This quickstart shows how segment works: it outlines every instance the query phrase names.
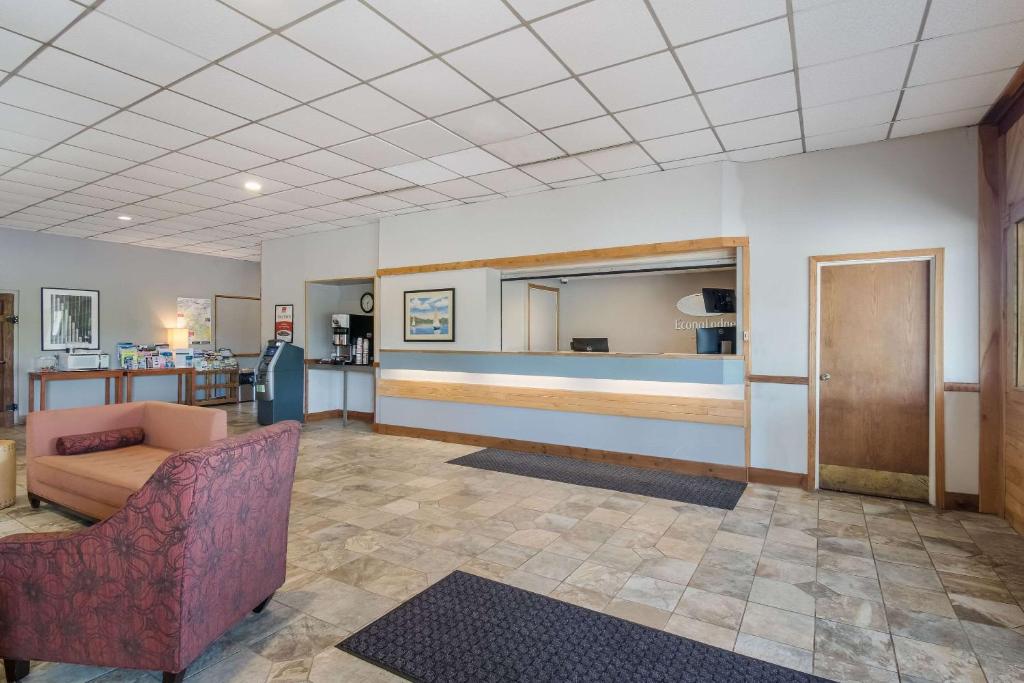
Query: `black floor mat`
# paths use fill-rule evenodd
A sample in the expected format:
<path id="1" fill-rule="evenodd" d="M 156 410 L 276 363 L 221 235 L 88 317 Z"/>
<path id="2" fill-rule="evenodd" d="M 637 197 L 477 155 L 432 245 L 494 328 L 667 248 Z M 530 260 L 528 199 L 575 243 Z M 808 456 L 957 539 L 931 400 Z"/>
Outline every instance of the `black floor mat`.
<path id="1" fill-rule="evenodd" d="M 337 647 L 414 682 L 430 683 L 581 683 L 754 682 L 824 681 L 816 677 L 466 573 L 456 571 L 337 645 Z"/>
<path id="2" fill-rule="evenodd" d="M 600 488 L 725 509 L 732 510 L 746 488 L 746 483 L 709 477 L 688 475 L 665 471 L 594 462 L 570 458 L 488 448 L 447 462 L 453 464 L 591 487 Z"/>

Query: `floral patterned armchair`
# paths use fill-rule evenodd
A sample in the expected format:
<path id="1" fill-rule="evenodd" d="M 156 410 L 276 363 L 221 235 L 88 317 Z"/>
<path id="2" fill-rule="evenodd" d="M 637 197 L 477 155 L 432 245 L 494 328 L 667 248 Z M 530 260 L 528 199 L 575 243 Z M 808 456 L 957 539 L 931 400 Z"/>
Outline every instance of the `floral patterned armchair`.
<path id="1" fill-rule="evenodd" d="M 164 681 L 181 681 L 187 668 L 203 650 L 248 613 L 261 610 L 284 581 L 289 509 L 301 427 L 295 422 L 286 422 L 169 457 L 121 511 L 83 531 L 16 535 L 0 539 L 0 652 L 9 682 L 27 676 L 30 659 L 164 671 Z"/>

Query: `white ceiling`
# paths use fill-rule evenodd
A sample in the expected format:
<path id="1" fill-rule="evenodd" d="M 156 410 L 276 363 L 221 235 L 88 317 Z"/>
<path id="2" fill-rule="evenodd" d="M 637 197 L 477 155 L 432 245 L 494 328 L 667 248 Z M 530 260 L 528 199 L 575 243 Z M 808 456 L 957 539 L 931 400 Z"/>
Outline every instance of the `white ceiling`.
<path id="1" fill-rule="evenodd" d="M 1024 59 L 1024 2 L 1018 0 L 202 0 L 0 0 L 0 226 L 258 261 L 261 241 L 364 224 L 384 215 L 438 208 L 725 159 L 742 162 L 892 138 L 977 123 Z M 262 184 L 259 193 L 243 188 L 251 180 Z"/>

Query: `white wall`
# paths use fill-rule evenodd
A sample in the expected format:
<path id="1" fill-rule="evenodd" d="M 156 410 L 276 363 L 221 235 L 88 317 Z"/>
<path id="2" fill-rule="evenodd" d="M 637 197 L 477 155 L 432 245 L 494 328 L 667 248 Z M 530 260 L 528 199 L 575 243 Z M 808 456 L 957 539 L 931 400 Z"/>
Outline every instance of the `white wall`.
<path id="1" fill-rule="evenodd" d="M 260 296 L 260 267 L 258 263 L 14 230 L 0 229 L 0 289 L 17 292 L 20 323 L 17 327 L 16 392 L 22 415 L 27 413 L 27 374 L 37 356 L 55 354 L 41 349 L 40 299 L 42 287 L 63 287 L 100 290 L 100 350 L 110 353 L 116 365 L 116 342 L 156 343 L 166 341 L 166 328 L 176 326 L 177 297 L 213 298 L 217 294 Z M 54 382 L 48 386 L 48 404 L 52 409 L 102 403 L 103 381 Z M 140 379 L 135 385 L 135 399 L 177 400 L 174 377 Z"/>

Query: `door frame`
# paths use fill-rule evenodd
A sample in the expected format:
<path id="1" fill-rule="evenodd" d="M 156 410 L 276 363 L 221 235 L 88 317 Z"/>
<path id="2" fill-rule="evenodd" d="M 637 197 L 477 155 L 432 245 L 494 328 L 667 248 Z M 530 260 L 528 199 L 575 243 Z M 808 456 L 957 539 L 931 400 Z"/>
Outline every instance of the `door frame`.
<path id="1" fill-rule="evenodd" d="M 13 325 L 13 347 L 11 353 L 12 392 L 10 398 L 11 402 L 19 404 L 19 382 L 18 380 L 19 372 L 18 354 L 19 350 L 19 329 L 20 325 Z M 19 294 L 18 290 L 6 289 L 0 288 L 0 294 L 9 294 L 13 296 L 13 307 L 14 315 L 19 316 Z M 13 413 L 12 419 L 15 425 L 19 424 L 20 420 L 21 408 Z M 2 377 L 0 377 L 0 382 L 2 382 Z"/>
<path id="2" fill-rule="evenodd" d="M 526 330 L 526 342 L 527 352 L 531 352 L 530 346 L 531 336 L 531 311 L 530 298 L 531 290 L 535 289 L 546 291 L 550 291 L 555 293 L 555 309 L 556 317 L 555 322 L 556 344 L 556 351 L 560 351 L 560 288 L 532 283 L 527 283 L 526 310 L 527 323 Z"/>
<path id="3" fill-rule="evenodd" d="M 943 329 L 944 249 L 940 248 L 919 249 L 809 256 L 808 357 L 807 490 L 816 490 L 819 484 L 819 391 L 820 335 L 820 275 L 822 267 L 871 263 L 925 261 L 929 263 L 930 332 L 929 357 L 929 411 L 930 415 L 929 502 L 940 509 L 945 507 L 945 475 Z"/>

